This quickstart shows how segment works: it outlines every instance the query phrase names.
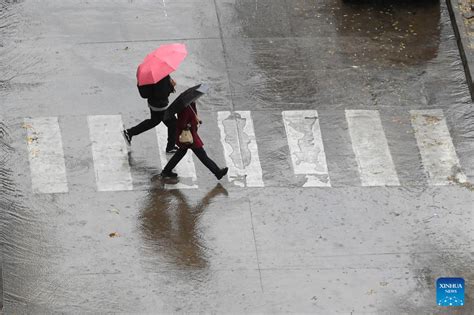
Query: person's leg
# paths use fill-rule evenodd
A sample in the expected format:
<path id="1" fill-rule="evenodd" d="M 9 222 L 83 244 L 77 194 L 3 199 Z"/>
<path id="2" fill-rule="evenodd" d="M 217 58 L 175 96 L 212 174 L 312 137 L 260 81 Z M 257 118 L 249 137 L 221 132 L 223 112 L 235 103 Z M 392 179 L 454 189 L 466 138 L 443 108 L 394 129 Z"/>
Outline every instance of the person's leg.
<path id="1" fill-rule="evenodd" d="M 171 158 L 163 169 L 162 172 L 164 174 L 168 174 L 172 172 L 172 171 L 185 155 L 187 151 L 187 148 L 179 148 L 177 151 Z"/>
<path id="2" fill-rule="evenodd" d="M 144 132 L 155 127 L 162 121 L 164 112 L 154 111 L 150 110 L 151 114 L 151 115 L 150 119 L 147 119 L 143 121 L 139 124 L 133 127 L 126 130 L 131 140 L 132 137 Z"/>
<path id="3" fill-rule="evenodd" d="M 219 168 L 214 161 L 207 156 L 207 154 L 203 148 L 193 148 L 192 150 L 198 158 L 216 177 L 220 170 Z"/>
<path id="4" fill-rule="evenodd" d="M 169 151 L 175 148 L 176 144 L 176 134 L 177 120 L 174 115 L 171 118 L 163 122 L 167 127 L 168 135 L 167 142 L 166 151 Z"/>

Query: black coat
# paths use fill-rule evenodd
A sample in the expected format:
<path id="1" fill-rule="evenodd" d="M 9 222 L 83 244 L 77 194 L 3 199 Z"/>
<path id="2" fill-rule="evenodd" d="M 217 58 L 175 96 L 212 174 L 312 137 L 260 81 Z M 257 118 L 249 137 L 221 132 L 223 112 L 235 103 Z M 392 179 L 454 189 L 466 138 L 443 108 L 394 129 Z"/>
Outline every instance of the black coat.
<path id="1" fill-rule="evenodd" d="M 149 85 L 137 86 L 140 94 L 142 98 L 146 98 L 148 100 L 148 104 L 153 107 L 157 108 L 161 108 L 166 107 L 169 103 L 168 99 L 169 95 L 175 91 L 174 87 L 171 82 L 171 77 L 168 75 L 157 83 Z"/>

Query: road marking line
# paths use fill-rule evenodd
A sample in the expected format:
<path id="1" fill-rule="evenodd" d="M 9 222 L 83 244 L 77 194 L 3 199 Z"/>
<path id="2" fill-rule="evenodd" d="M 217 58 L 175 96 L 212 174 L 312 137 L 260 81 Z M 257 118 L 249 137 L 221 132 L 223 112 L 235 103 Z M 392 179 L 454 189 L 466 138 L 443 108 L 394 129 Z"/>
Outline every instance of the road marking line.
<path id="1" fill-rule="evenodd" d="M 192 155 L 193 155 L 192 150 L 188 150 L 186 154 L 183 158 L 178 164 L 175 169 L 179 177 L 186 179 L 191 180 L 191 185 L 188 185 L 182 182 L 179 182 L 175 184 L 169 184 L 165 183 L 165 189 L 195 189 L 199 187 L 195 184 L 197 179 L 196 171 Z M 158 141 L 160 159 L 162 168 L 166 165 L 168 161 L 168 157 L 166 153 L 167 137 L 167 127 L 162 123 L 155 127 Z M 171 158 L 171 154 L 168 156 Z"/>
<path id="2" fill-rule="evenodd" d="M 303 187 L 331 187 L 330 182 L 320 127 L 317 110 L 302 110 L 300 111 L 283 111 L 282 114 L 295 175 L 306 175 L 306 181 Z"/>
<path id="3" fill-rule="evenodd" d="M 68 192 L 68 187 L 61 133 L 57 117 L 40 117 L 36 118 L 28 118 L 24 119 L 24 128 L 27 129 L 27 144 L 29 155 L 30 166 L 32 177 L 32 187 L 33 193 L 63 193 Z"/>
<path id="4" fill-rule="evenodd" d="M 363 186 L 399 186 L 400 184 L 390 152 L 378 111 L 372 110 L 346 110 L 345 113 L 353 148 L 361 177 L 361 182 Z"/>
<path id="5" fill-rule="evenodd" d="M 122 136 L 123 125 L 122 120 L 120 115 L 98 115 L 96 116 L 88 116 L 88 121 L 91 143 L 92 141 L 92 151 L 97 187 L 98 191 L 115 191 L 132 190 L 133 186 L 129 163 L 127 146 Z"/>
<path id="6" fill-rule="evenodd" d="M 224 154 L 227 166 L 229 168 L 228 175 L 229 181 L 240 187 L 264 187 L 262 171 L 259 158 L 253 123 L 250 111 L 236 111 L 232 113 L 229 111 L 220 111 L 218 114 L 218 125 L 221 137 L 220 139 L 224 149 Z"/>
<path id="7" fill-rule="evenodd" d="M 454 175 L 459 182 L 466 182 L 466 176 L 462 173 L 460 165 L 449 131 L 444 115 L 442 110 L 410 110 L 416 140 L 419 148 L 424 168 L 428 176 L 428 181 L 430 185 L 447 185 L 453 182 L 447 178 Z"/>

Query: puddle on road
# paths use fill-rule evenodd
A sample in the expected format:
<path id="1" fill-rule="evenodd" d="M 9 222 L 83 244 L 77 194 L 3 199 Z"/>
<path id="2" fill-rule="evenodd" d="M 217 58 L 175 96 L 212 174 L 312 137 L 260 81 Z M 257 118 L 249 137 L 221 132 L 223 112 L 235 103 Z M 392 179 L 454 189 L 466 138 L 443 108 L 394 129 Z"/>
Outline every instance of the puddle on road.
<path id="1" fill-rule="evenodd" d="M 236 1 L 235 10 L 239 18 L 236 27 L 241 29 L 241 33 L 248 38 L 261 38 L 264 33 L 270 42 L 283 38 L 314 38 L 316 43 L 313 52 L 323 59 L 340 54 L 354 63 L 355 67 L 382 65 L 393 67 L 422 64 L 434 59 L 439 54 L 439 45 L 442 39 L 442 21 L 440 2 L 436 0 L 411 1 L 407 0 L 396 1 L 370 0 L 325 0 L 321 1 L 295 1 L 284 4 L 269 4 L 264 0 L 257 8 L 245 1 Z M 300 58 L 298 49 L 307 48 L 302 44 L 294 49 L 295 54 L 285 54 L 277 48 L 270 51 L 255 52 L 252 56 L 266 55 L 261 65 L 270 69 L 273 55 L 273 64 L 281 66 L 311 61 Z M 336 47 L 331 46 L 335 41 Z"/>
<path id="2" fill-rule="evenodd" d="M 337 35 L 341 37 L 340 46 L 346 49 L 346 56 L 356 64 L 379 64 L 392 67 L 421 64 L 431 60 L 437 56 L 441 39 L 440 3 L 436 0 L 408 1 L 356 1 L 346 0 L 338 3 L 334 3 L 332 8 L 336 25 Z"/>

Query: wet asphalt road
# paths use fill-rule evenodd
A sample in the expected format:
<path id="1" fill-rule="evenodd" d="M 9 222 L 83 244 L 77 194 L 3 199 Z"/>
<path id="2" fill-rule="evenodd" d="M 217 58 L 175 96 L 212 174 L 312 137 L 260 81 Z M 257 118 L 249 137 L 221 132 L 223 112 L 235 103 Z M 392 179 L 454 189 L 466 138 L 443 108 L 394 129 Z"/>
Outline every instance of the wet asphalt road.
<path id="1" fill-rule="evenodd" d="M 474 113 L 445 4 L 433 2 L 392 5 L 381 2 L 354 4 L 338 1 L 273 0 L 137 1 L 0 1 L 0 153 L 0 210 L 5 314 L 71 312 L 169 313 L 174 312 L 244 313 L 300 312 L 322 314 L 346 313 L 445 314 L 446 308 L 436 306 L 435 282 L 438 277 L 459 276 L 467 280 L 466 305 L 453 310 L 450 314 L 473 314 L 473 231 L 472 216 L 474 168 Z M 128 191 L 98 191 L 88 116 L 119 115 L 128 127 L 147 117 L 148 111 L 135 86 L 135 69 L 145 55 L 160 44 L 180 41 L 188 46 L 189 56 L 174 75 L 180 91 L 202 81 L 211 84 L 212 90 L 199 105 L 203 126 L 200 132 L 208 152 L 221 166 L 227 163 L 218 125 L 219 111 L 251 111 L 263 187 L 241 187 L 229 178 L 219 184 L 195 158 L 196 189 L 168 189 L 157 175 L 161 169 L 156 134 L 150 131 L 134 139 L 128 163 L 134 188 Z M 419 151 L 410 110 L 442 109 L 466 184 L 432 185 Z M 364 186 L 353 141 L 357 134 L 350 134 L 346 110 L 370 110 L 378 112 L 400 186 Z M 64 193 L 33 193 L 28 147 L 31 143 L 25 118 L 58 117 L 64 155 L 68 191 Z M 331 187 L 303 187 L 306 178 L 295 173 L 282 113 L 289 110 L 317 110 Z M 243 144 L 241 158 L 250 164 L 255 161 L 254 151 Z"/>

